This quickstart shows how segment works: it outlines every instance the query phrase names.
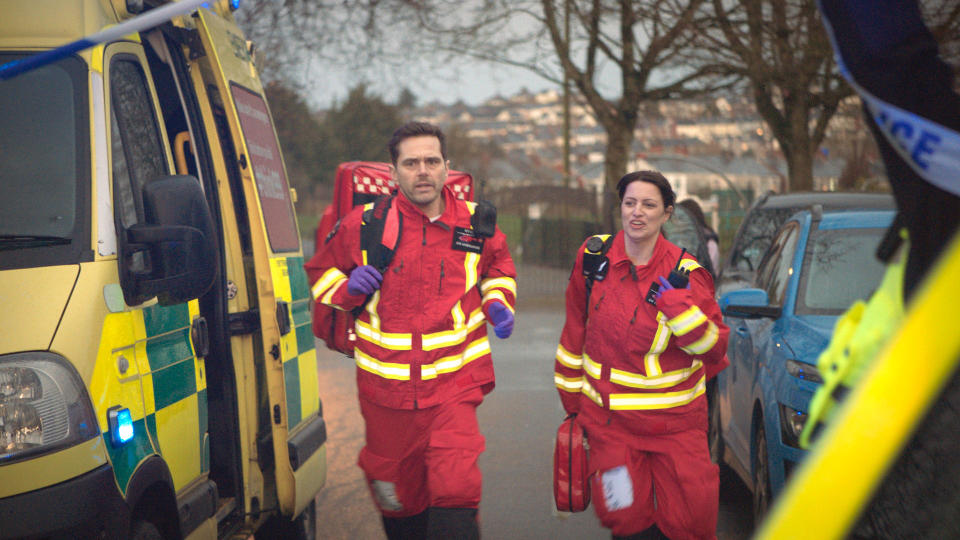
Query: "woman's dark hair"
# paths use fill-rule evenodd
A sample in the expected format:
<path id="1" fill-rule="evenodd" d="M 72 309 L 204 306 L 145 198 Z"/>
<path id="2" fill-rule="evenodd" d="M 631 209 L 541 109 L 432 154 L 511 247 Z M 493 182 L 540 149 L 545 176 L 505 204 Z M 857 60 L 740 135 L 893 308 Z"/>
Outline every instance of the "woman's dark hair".
<path id="1" fill-rule="evenodd" d="M 398 128 L 393 134 L 388 143 L 388 147 L 393 164 L 396 165 L 399 154 L 398 146 L 404 140 L 408 138 L 420 136 L 434 136 L 440 141 L 442 159 L 447 159 L 445 137 L 440 127 L 425 122 L 411 121 Z"/>
<path id="2" fill-rule="evenodd" d="M 651 170 L 631 172 L 625 175 L 618 181 L 617 188 L 621 203 L 628 185 L 636 181 L 641 181 L 653 184 L 660 190 L 663 199 L 664 209 L 675 204 L 676 196 L 668 181 L 660 172 Z"/>

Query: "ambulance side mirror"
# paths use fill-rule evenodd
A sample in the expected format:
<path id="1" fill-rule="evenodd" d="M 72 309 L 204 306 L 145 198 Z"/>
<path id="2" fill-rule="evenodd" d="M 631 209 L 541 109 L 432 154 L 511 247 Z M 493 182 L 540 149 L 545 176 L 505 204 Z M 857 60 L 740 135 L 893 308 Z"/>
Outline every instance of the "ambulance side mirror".
<path id="1" fill-rule="evenodd" d="M 139 305 L 155 296 L 162 306 L 177 304 L 202 296 L 212 285 L 219 269 L 219 259 L 213 222 L 203 192 L 197 179 L 187 174 L 163 177 L 149 182 L 142 189 L 144 221 L 127 228 L 118 234 L 120 282 L 127 305 Z"/>

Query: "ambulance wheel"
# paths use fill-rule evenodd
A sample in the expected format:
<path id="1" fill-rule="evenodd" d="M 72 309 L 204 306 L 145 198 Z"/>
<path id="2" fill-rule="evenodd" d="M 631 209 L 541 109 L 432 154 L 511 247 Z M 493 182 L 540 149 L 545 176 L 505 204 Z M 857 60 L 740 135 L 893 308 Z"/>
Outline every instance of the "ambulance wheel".
<path id="1" fill-rule="evenodd" d="M 268 539 L 312 540 L 316 538 L 317 517 L 316 499 L 313 499 L 301 513 L 291 521 L 280 515 L 273 516 L 256 532 L 255 538 L 259 540 Z"/>
<path id="2" fill-rule="evenodd" d="M 763 421 L 763 417 L 759 417 L 753 439 L 755 462 L 753 469 L 753 510 L 754 528 L 758 527 L 768 512 L 770 506 L 771 492 L 769 473 L 769 465 L 768 452 Z"/>
<path id="3" fill-rule="evenodd" d="M 130 538 L 132 540 L 162 540 L 164 538 L 157 527 L 151 522 L 143 520 L 136 520 L 131 527 Z"/>
<path id="4" fill-rule="evenodd" d="M 720 430 L 721 423 L 720 412 L 717 393 L 717 387 L 716 378 L 707 383 L 708 422 L 708 442 L 711 461 L 722 468 L 723 452 L 724 451 L 722 438 Z"/>

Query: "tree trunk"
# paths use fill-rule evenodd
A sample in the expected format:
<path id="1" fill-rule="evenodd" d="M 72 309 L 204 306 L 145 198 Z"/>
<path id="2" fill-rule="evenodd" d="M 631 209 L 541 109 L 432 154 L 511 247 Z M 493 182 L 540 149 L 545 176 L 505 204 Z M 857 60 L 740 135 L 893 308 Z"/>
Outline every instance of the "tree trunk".
<path id="1" fill-rule="evenodd" d="M 631 150 L 634 135 L 633 130 L 618 122 L 605 126 L 608 140 L 605 152 L 605 165 L 604 169 L 605 179 L 604 202 L 600 221 L 607 231 L 613 232 L 619 229 L 620 225 L 619 215 L 617 211 L 619 201 L 616 189 L 619 180 L 627 171 L 628 163 L 632 157 Z"/>
<path id="2" fill-rule="evenodd" d="M 788 167 L 789 191 L 813 191 L 813 160 L 811 138 L 807 128 L 807 115 L 804 109 L 801 114 L 792 114 L 793 120 L 790 126 L 792 140 L 785 155 Z"/>

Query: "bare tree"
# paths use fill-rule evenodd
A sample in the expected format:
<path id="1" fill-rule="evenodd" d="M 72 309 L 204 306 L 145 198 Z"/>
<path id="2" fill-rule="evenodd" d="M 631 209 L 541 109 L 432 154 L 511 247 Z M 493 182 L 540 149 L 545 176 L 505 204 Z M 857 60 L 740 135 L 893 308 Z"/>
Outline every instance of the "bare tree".
<path id="1" fill-rule="evenodd" d="M 697 13 L 706 0 L 485 0 L 465 18 L 442 16 L 425 21 L 439 38 L 437 45 L 450 53 L 526 69 L 560 85 L 570 82 L 603 127 L 607 136 L 605 152 L 605 184 L 610 195 L 633 157 L 632 149 L 641 106 L 644 102 L 685 97 L 723 87 L 726 83 L 711 64 L 690 68 L 681 63 L 681 52 L 691 45 L 699 31 Z M 611 229 L 616 226 L 612 210 L 613 200 L 609 196 L 602 211 Z"/>
<path id="2" fill-rule="evenodd" d="M 813 157 L 823 142 L 830 122 L 842 100 L 854 93 L 838 73 L 833 53 L 814 0 L 711 0 L 705 11 L 708 24 L 691 56 L 697 64 L 714 66 L 716 70 L 741 79 L 752 96 L 758 109 L 780 146 L 788 166 L 789 190 L 808 190 L 813 188 Z M 935 36 L 941 39 L 948 57 L 956 57 L 959 31 L 960 8 L 954 0 L 926 0 L 921 3 Z"/>

